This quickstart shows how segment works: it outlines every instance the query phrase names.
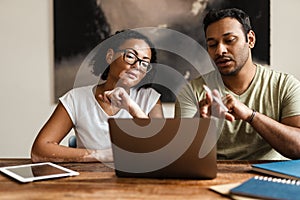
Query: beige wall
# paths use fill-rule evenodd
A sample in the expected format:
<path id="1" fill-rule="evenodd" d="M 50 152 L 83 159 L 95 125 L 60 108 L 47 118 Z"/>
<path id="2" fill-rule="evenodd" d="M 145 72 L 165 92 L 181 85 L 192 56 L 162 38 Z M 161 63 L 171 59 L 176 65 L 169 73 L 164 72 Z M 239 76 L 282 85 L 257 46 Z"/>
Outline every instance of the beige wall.
<path id="1" fill-rule="evenodd" d="M 280 0 L 271 0 L 271 64 L 273 68 L 286 72 L 290 73 L 300 79 L 300 68 L 298 60 L 299 54 L 299 47 L 300 43 L 299 34 L 300 28 L 299 23 L 300 17 L 299 13 L 300 5 L 300 0 L 288 0 L 284 1 Z"/>
<path id="2" fill-rule="evenodd" d="M 52 0 L 0 0 L 0 65 L 1 69 L 0 76 L 0 137 L 0 157 L 29 157 L 30 147 L 38 131 L 48 118 L 52 112 L 55 106 L 52 99 L 53 95 L 53 73 L 52 14 Z M 297 55 L 300 42 L 297 34 L 300 28 L 296 25 L 299 20 L 298 10 L 300 7 L 300 0 L 271 0 L 271 63 L 278 69 L 291 73 L 300 78 L 300 71 L 297 66 L 298 62 Z"/>
<path id="3" fill-rule="evenodd" d="M 37 132 L 45 121 L 49 116 L 53 108 L 51 101 L 53 91 L 52 82 L 52 48 L 50 39 L 52 31 L 50 17 L 50 1 L 46 0 L 0 0 L 0 68 L 1 66 L 0 81 L 1 94 L 0 101 L 0 122 L 1 128 L 0 153 L 0 157 L 28 157 L 31 144 Z"/>

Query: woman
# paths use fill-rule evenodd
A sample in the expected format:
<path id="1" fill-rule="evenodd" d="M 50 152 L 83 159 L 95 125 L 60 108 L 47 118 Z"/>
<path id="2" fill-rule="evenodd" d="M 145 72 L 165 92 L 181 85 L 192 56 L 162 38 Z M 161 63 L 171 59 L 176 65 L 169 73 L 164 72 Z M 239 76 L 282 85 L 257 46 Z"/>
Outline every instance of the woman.
<path id="1" fill-rule="evenodd" d="M 101 84 L 76 88 L 68 92 L 61 98 L 53 114 L 44 126 L 40 131 L 32 147 L 31 154 L 31 158 L 33 162 L 51 161 L 56 162 L 87 162 L 96 161 L 107 162 L 112 161 L 111 143 L 109 138 L 107 119 L 111 117 L 116 118 L 146 118 L 151 117 L 159 118 L 163 117 L 162 108 L 159 98 L 161 95 L 151 88 L 141 88 L 137 89 L 137 86 L 151 68 L 151 62 L 155 57 L 155 51 L 152 44 L 147 37 L 135 31 L 129 30 L 117 32 L 111 42 L 105 55 L 105 59 L 108 65 L 101 77 L 105 82 Z M 77 148 L 66 147 L 59 144 L 73 127 L 77 138 Z"/>

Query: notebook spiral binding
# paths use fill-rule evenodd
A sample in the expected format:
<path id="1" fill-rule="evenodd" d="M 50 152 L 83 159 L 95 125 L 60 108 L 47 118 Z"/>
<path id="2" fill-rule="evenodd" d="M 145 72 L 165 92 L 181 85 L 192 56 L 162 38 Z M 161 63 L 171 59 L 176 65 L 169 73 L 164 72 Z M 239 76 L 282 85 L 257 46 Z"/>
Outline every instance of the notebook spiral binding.
<path id="1" fill-rule="evenodd" d="M 293 185 L 300 186 L 300 180 L 287 179 L 279 178 L 270 177 L 262 176 L 255 176 L 254 179 L 262 181 L 274 182 L 278 183 L 287 184 Z"/>

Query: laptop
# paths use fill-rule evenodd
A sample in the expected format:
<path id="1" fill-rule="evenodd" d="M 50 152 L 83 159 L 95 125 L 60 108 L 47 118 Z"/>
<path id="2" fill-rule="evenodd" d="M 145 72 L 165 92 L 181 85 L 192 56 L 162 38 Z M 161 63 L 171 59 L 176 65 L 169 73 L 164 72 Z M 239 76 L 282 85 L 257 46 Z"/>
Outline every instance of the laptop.
<path id="1" fill-rule="evenodd" d="M 114 161 L 115 172 L 118 177 L 160 178 L 195 179 L 211 179 L 215 178 L 217 173 L 216 154 L 216 149 L 217 131 L 216 122 L 213 118 L 209 119 L 199 118 L 187 118 L 147 119 L 131 119 L 111 118 L 108 120 Z"/>

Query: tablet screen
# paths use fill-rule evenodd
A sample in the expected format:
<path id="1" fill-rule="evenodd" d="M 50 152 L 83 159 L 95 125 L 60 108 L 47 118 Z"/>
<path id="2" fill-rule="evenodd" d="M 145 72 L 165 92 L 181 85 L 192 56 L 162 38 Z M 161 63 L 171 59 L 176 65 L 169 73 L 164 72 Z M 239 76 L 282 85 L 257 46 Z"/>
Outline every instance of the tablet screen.
<path id="1" fill-rule="evenodd" d="M 7 170 L 19 175 L 25 178 L 35 177 L 42 176 L 52 175 L 57 174 L 66 173 L 65 171 L 57 168 L 50 165 L 48 165 L 44 164 L 46 165 L 28 166 L 23 166 L 23 167 L 7 169 Z"/>
<path id="2" fill-rule="evenodd" d="M 22 182 L 28 182 L 32 181 L 58 177 L 71 176 L 78 175 L 79 173 L 74 171 L 55 164 L 47 162 L 48 163 L 41 163 L 22 165 L 16 166 L 4 167 L 0 168 L 0 171 Z"/>

